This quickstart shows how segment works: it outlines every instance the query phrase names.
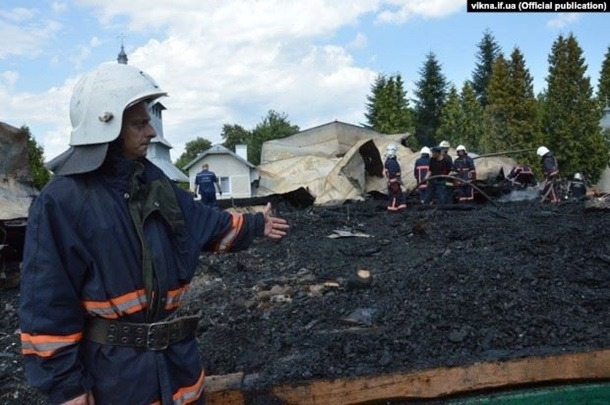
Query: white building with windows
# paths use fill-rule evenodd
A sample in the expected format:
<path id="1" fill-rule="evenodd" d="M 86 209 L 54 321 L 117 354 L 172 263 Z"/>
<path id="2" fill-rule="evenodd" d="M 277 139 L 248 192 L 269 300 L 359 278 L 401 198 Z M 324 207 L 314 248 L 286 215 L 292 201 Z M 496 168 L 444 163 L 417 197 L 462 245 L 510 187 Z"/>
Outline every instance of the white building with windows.
<path id="1" fill-rule="evenodd" d="M 247 160 L 247 145 L 236 145 L 236 151 L 235 153 L 221 145 L 214 145 L 209 149 L 200 154 L 183 168 L 188 174 L 191 191 L 195 191 L 195 177 L 202 169 L 202 164 L 208 164 L 210 171 L 214 172 L 221 182 L 222 196 L 218 199 L 230 199 L 251 198 L 259 178 L 257 168 Z"/>

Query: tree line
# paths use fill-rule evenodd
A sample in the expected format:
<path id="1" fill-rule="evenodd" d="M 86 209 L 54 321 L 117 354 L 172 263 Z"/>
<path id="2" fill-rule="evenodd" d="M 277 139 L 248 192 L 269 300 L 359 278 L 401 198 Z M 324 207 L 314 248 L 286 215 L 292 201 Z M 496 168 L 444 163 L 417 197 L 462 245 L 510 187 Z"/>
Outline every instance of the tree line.
<path id="1" fill-rule="evenodd" d="M 409 98 L 401 74 L 379 74 L 372 84 L 365 106 L 365 126 L 384 134 L 410 133 L 406 146 L 416 150 L 423 146 L 433 146 L 446 139 L 453 145 L 464 144 L 470 150 L 481 154 L 535 148 L 543 144 L 556 154 L 563 173 L 582 172 L 595 182 L 609 161 L 610 133 L 601 131 L 599 124 L 603 109 L 610 101 L 610 46 L 604 57 L 596 95 L 586 73 L 587 68 L 581 47 L 574 35 L 559 35 L 552 45 L 548 58 L 548 72 L 545 89 L 539 94 L 534 93 L 533 78 L 526 64 L 525 56 L 517 46 L 509 54 L 505 54 L 492 33 L 487 29 L 476 47 L 476 62 L 470 79 L 464 81 L 459 87 L 448 81 L 434 52 L 427 53 L 414 87 L 413 98 Z M 248 144 L 248 158 L 251 163 L 259 164 L 262 144 L 268 140 L 286 137 L 299 131 L 299 127 L 291 123 L 287 115 L 271 110 L 254 128 L 249 130 L 238 124 L 224 124 L 221 133 L 224 146 L 232 150 L 237 143 Z M 181 168 L 212 144 L 201 137 L 187 143 L 185 151 L 175 164 Z M 514 155 L 518 161 L 537 167 L 535 154 Z"/>
<path id="2" fill-rule="evenodd" d="M 533 78 L 526 65 L 525 57 L 518 47 L 513 48 L 510 54 L 505 55 L 491 32 L 487 30 L 477 45 L 476 62 L 471 78 L 463 83 L 459 89 L 453 84 L 448 82 L 434 53 L 428 54 L 419 73 L 420 79 L 415 82 L 414 99 L 409 100 L 403 86 L 403 80 L 400 74 L 378 76 L 367 99 L 366 125 L 385 133 L 410 133 L 414 135 L 407 145 L 413 148 L 436 145 L 442 140 L 448 140 L 452 145 L 463 144 L 478 154 L 535 148 L 544 144 L 557 156 L 563 174 L 582 172 L 595 182 L 609 161 L 610 133 L 601 131 L 599 124 L 603 109 L 610 101 L 610 47 L 605 55 L 601 69 L 597 94 L 594 94 L 581 48 L 574 35 L 559 35 L 552 45 L 548 58 L 548 71 L 545 90 L 534 95 Z M 534 153 L 514 157 L 521 162 L 536 165 Z"/>
<path id="3" fill-rule="evenodd" d="M 448 140 L 452 145 L 463 144 L 470 150 L 480 154 L 534 148 L 544 144 L 557 156 L 562 172 L 568 175 L 579 171 L 595 182 L 609 161 L 610 130 L 601 131 L 599 124 L 603 108 L 610 104 L 610 45 L 604 55 L 596 95 L 586 73 L 587 68 L 581 47 L 574 35 L 559 35 L 552 45 L 548 58 L 548 71 L 545 90 L 536 95 L 533 88 L 533 78 L 526 65 L 525 57 L 518 47 L 513 48 L 509 55 L 505 55 L 492 33 L 487 29 L 477 45 L 476 61 L 471 77 L 458 88 L 446 79 L 440 63 L 433 52 L 427 54 L 414 89 L 414 99 L 409 99 L 401 74 L 379 74 L 372 84 L 365 106 L 365 126 L 385 134 L 410 133 L 407 144 L 413 150 L 438 144 L 442 140 Z M 248 144 L 248 160 L 255 165 L 260 163 L 262 145 L 265 141 L 287 137 L 299 132 L 300 128 L 292 123 L 286 113 L 270 110 L 254 128 L 248 129 L 238 124 L 224 124 L 221 133 L 224 146 L 233 151 L 236 144 Z M 40 189 L 49 181 L 51 175 L 44 167 L 43 148 L 37 144 L 28 127 L 24 126 L 20 129 L 27 135 L 30 166 L 36 187 Z M 181 169 L 199 154 L 212 146 L 210 141 L 201 136 L 186 143 L 185 152 L 173 163 Z M 537 166 L 535 154 L 514 157 L 521 162 Z"/>

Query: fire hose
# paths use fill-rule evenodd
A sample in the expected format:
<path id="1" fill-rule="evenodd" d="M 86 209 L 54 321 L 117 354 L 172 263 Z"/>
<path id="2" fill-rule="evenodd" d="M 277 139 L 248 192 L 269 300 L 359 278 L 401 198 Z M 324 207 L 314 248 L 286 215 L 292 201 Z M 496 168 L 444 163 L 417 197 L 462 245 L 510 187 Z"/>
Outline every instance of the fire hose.
<path id="1" fill-rule="evenodd" d="M 455 176 L 449 175 L 434 175 L 436 176 L 431 176 L 418 183 L 415 188 L 408 193 L 407 196 L 410 196 L 414 191 L 418 189 L 419 186 L 432 180 L 439 179 L 449 179 L 463 183 L 467 184 L 472 187 L 476 190 L 495 206 L 498 207 L 499 205 L 494 201 L 493 201 L 491 197 L 484 192 L 477 186 L 472 183 L 463 180 Z"/>

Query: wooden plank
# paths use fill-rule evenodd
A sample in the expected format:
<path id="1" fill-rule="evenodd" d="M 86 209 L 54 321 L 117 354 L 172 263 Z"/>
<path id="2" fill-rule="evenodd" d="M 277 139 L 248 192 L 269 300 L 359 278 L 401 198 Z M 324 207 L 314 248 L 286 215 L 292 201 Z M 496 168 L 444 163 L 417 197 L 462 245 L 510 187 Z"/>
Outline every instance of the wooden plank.
<path id="1" fill-rule="evenodd" d="M 438 368 L 417 372 L 325 381 L 316 381 L 298 386 L 286 385 L 274 388 L 272 392 L 288 404 L 310 405 L 346 405 L 381 399 L 397 399 L 434 398 L 482 389 L 497 388 L 536 383 L 572 380 L 586 380 L 610 378 L 610 350 L 599 351 L 544 357 L 529 358 L 500 362 L 482 363 L 464 367 Z"/>
<path id="2" fill-rule="evenodd" d="M 219 376 L 206 376 L 204 385 L 205 389 L 206 405 L 243 405 L 245 401 L 242 389 L 244 377 L 244 373 L 235 373 Z"/>
<path id="3" fill-rule="evenodd" d="M 320 380 L 281 385 L 271 388 L 269 392 L 289 405 L 346 405 L 386 399 L 430 399 L 456 394 L 462 394 L 478 390 L 505 388 L 528 384 L 562 382 L 568 381 L 610 379 L 610 349 L 544 357 L 532 357 L 505 361 L 482 363 L 461 367 L 443 367 L 413 372 L 330 380 Z M 206 382 L 206 404 L 216 404 L 243 405 L 248 395 L 243 383 L 245 376 L 239 374 L 226 378 L 216 378 L 213 384 Z"/>

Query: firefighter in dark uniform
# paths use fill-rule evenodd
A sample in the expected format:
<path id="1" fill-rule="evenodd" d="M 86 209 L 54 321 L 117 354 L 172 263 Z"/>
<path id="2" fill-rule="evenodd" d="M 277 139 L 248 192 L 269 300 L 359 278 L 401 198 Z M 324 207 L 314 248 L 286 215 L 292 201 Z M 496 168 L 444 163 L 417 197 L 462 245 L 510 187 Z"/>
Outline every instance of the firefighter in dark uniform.
<path id="1" fill-rule="evenodd" d="M 429 170 L 426 178 L 428 181 L 428 188 L 426 198 L 423 204 L 429 204 L 435 201 L 439 204 L 447 204 L 449 197 L 445 178 L 430 178 L 434 176 L 447 175 L 452 171 L 452 164 L 450 159 L 445 155 L 443 155 L 440 147 L 433 147 L 431 150 L 432 154 L 429 165 Z"/>
<path id="2" fill-rule="evenodd" d="M 217 189 L 220 196 L 222 196 L 222 191 L 219 179 L 214 172 L 210 171 L 207 163 L 202 164 L 202 170 L 195 176 L 195 186 L 196 188 L 195 193 L 199 195 L 203 204 L 210 206 L 217 206 L 216 189 Z"/>
<path id="3" fill-rule="evenodd" d="M 513 167 L 507 177 L 507 179 L 511 181 L 512 188 L 515 190 L 523 190 L 529 187 L 533 187 L 537 185 L 537 183 L 531 166 L 527 165 L 518 165 Z"/>
<path id="4" fill-rule="evenodd" d="M 587 188 L 585 182 L 584 176 L 580 173 L 574 173 L 573 179 L 570 183 L 569 188 L 569 192 L 570 198 L 574 199 L 579 200 L 586 198 Z"/>
<path id="5" fill-rule="evenodd" d="M 540 157 L 541 161 L 542 170 L 544 178 L 544 186 L 542 192 L 542 202 L 556 203 L 560 203 L 559 182 L 559 169 L 557 161 L 555 157 L 549 149 L 544 146 L 542 146 L 537 149 L 537 155 Z"/>
<path id="6" fill-rule="evenodd" d="M 415 178 L 417 184 L 419 184 L 418 189 L 419 196 L 421 204 L 426 200 L 427 183 L 424 181 L 427 175 L 429 170 L 430 154 L 430 149 L 427 147 L 423 147 L 420 151 L 420 157 L 415 161 L 413 174 Z"/>
<path id="7" fill-rule="evenodd" d="M 457 172 L 457 177 L 462 181 L 458 181 L 456 185 L 458 192 L 458 200 L 462 203 L 472 202 L 474 199 L 474 190 L 470 183 L 476 180 L 476 171 L 474 161 L 468 154 L 464 145 L 458 145 L 456 151 L 458 156 L 453 162 L 453 170 Z"/>
<path id="8" fill-rule="evenodd" d="M 389 144 L 386 149 L 386 159 L 384 165 L 384 172 L 387 180 L 388 188 L 388 193 L 389 203 L 387 209 L 394 212 L 406 208 L 406 199 L 402 190 L 401 169 L 399 162 L 397 160 L 397 146 L 394 144 Z"/>
<path id="9" fill-rule="evenodd" d="M 283 238 L 288 226 L 284 220 L 272 217 L 267 206 L 263 214 L 232 214 L 212 209 L 194 200 L 189 192 L 178 187 L 145 157 L 151 139 L 156 136 L 149 112 L 150 103 L 165 94 L 149 75 L 128 64 L 104 64 L 81 78 L 74 88 L 70 108 L 72 128 L 70 149 L 47 164 L 55 175 L 31 206 L 26 233 L 19 318 L 25 373 L 29 383 L 48 395 L 50 404 L 90 405 L 125 404 L 203 404 L 204 375 L 195 337 L 198 317 L 184 315 L 180 308 L 185 293 L 197 268 L 201 251 L 235 251 L 247 248 L 255 237 Z"/>

